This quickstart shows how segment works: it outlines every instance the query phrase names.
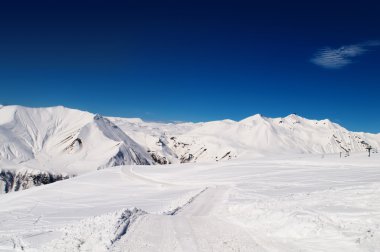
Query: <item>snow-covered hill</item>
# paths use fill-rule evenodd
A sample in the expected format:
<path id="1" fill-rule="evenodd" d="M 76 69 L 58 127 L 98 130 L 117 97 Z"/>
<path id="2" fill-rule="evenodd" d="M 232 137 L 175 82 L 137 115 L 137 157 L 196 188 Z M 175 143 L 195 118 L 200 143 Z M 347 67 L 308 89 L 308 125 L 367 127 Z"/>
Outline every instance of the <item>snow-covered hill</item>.
<path id="1" fill-rule="evenodd" d="M 137 118 L 110 118 L 64 107 L 30 108 L 18 106 L 2 106 L 0 110 L 0 172 L 0 191 L 9 191 L 53 181 L 55 177 L 60 179 L 98 169 L 127 164 L 160 164 L 194 162 L 217 162 L 232 159 L 248 159 L 253 157 L 272 156 L 307 153 L 314 154 L 360 152 L 366 151 L 366 147 L 370 145 L 376 150 L 380 148 L 380 134 L 355 133 L 327 120 L 309 120 L 293 114 L 283 118 L 271 118 L 255 115 L 240 121 L 226 120 L 201 123 L 165 123 L 145 122 Z M 36 178 L 40 173 L 42 177 L 49 173 L 53 179 L 49 180 Z M 16 177 L 26 178 L 34 182 L 16 181 Z"/>

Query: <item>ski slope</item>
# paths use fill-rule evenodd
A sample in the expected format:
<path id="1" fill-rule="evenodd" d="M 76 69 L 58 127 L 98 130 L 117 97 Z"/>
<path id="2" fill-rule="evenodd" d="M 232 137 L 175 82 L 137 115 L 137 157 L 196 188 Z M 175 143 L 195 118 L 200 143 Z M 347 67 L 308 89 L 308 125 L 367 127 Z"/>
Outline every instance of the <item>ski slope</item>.
<path id="1" fill-rule="evenodd" d="M 251 160 L 238 160 L 220 163 L 200 164 L 196 163 L 154 166 L 124 166 L 95 171 L 77 177 L 47 185 L 1 196 L 0 207 L 0 251 L 22 250 L 27 251 L 308 251 L 380 251 L 380 154 L 375 154 L 370 158 L 363 152 L 340 159 L 338 154 L 322 155 L 299 155 L 277 158 L 259 158 Z"/>

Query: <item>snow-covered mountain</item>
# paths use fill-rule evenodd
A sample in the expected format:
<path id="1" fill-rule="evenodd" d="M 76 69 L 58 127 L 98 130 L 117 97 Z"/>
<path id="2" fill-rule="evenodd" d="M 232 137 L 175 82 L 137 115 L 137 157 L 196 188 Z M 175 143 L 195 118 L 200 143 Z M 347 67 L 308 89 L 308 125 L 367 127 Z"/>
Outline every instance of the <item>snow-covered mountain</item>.
<path id="1" fill-rule="evenodd" d="M 199 162 L 220 161 L 238 158 L 249 159 L 253 157 L 274 156 L 294 154 L 316 154 L 341 153 L 345 155 L 351 152 L 364 152 L 368 146 L 372 146 L 375 152 L 380 146 L 380 134 L 358 133 L 349 131 L 341 126 L 328 120 L 311 120 L 292 114 L 283 118 L 268 118 L 258 114 L 240 121 L 226 120 L 201 123 L 188 123 L 168 124 L 147 122 L 137 119 L 109 118 L 140 145 L 147 147 L 148 152 L 163 163 L 188 162 Z"/>
<path id="2" fill-rule="evenodd" d="M 106 117 L 64 107 L 32 108 L 17 106 L 1 106 L 0 114 L 0 184 L 5 192 L 51 182 L 90 171 L 125 164 L 160 164 L 194 162 L 217 162 L 237 158 L 241 159 L 273 155 L 316 153 L 364 152 L 370 144 L 375 150 L 380 148 L 380 134 L 355 133 L 327 120 L 309 120 L 293 114 L 283 118 L 271 118 L 255 115 L 240 121 L 226 120 L 201 123 L 165 123 L 145 122 L 140 119 Z"/>
<path id="3" fill-rule="evenodd" d="M 138 144 L 129 137 L 119 128 L 106 118 L 86 112 L 62 107 L 40 108 L 29 108 L 17 106 L 5 106 L 0 109 L 0 184 L 4 192 L 26 188 L 33 185 L 44 184 L 55 181 L 43 179 L 43 174 L 61 179 L 96 169 L 125 164 L 154 164 L 153 160 L 143 147 Z"/>

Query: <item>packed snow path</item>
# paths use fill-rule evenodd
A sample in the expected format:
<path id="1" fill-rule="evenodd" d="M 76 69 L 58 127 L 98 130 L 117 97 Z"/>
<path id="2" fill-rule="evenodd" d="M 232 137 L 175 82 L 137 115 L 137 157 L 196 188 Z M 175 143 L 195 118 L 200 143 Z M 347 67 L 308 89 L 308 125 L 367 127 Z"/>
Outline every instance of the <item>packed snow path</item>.
<path id="1" fill-rule="evenodd" d="M 200 194 L 190 203 L 186 205 L 173 215 L 154 215 L 150 214 L 141 216 L 139 220 L 134 224 L 124 240 L 120 242 L 115 250 L 124 251 L 205 251 L 252 251 L 253 248 L 256 251 L 262 251 L 257 244 L 243 228 L 218 218 L 213 213 L 214 208 L 224 201 L 227 188 L 218 186 L 213 188 L 209 188 Z"/>
<path id="2" fill-rule="evenodd" d="M 187 251 L 191 252 L 196 251 L 252 251 L 255 247 L 255 251 L 261 251 L 256 243 L 243 228 L 219 218 L 213 214 L 214 210 L 226 200 L 228 187 L 224 186 L 214 186 L 206 188 L 189 200 L 185 205 L 165 214 L 147 214 L 140 217 L 127 233 L 126 237 L 112 249 L 116 251 Z M 153 179 L 134 172 L 133 167 L 125 167 L 121 170 L 128 176 L 145 181 L 149 183 L 155 183 L 167 186 L 172 186 L 175 184 Z"/>

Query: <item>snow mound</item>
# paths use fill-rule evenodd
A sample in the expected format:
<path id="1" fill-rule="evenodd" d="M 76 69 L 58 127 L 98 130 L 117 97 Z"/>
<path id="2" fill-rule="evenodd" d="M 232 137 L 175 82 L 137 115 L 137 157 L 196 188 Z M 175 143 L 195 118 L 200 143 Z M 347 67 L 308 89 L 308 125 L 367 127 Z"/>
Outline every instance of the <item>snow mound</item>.
<path id="1" fill-rule="evenodd" d="M 49 243 L 42 247 L 41 251 L 72 251 L 70 252 L 79 251 L 109 251 L 118 240 L 127 233 L 129 226 L 140 216 L 147 213 L 137 208 L 131 209 L 133 210 L 125 209 L 98 216 L 87 218 L 75 224 L 68 225 L 60 230 L 63 234 L 62 237 L 53 240 Z"/>

